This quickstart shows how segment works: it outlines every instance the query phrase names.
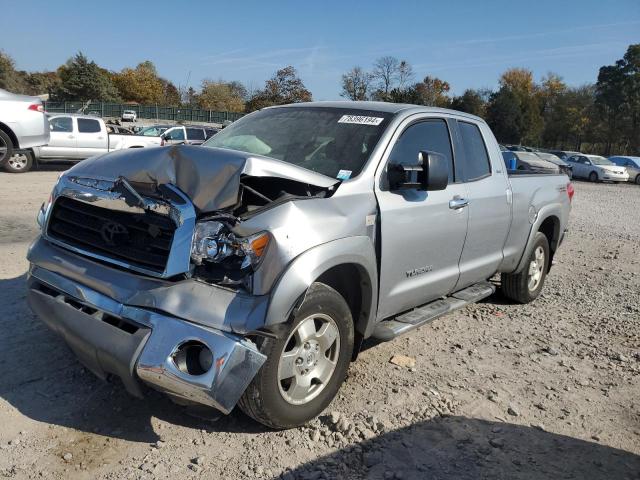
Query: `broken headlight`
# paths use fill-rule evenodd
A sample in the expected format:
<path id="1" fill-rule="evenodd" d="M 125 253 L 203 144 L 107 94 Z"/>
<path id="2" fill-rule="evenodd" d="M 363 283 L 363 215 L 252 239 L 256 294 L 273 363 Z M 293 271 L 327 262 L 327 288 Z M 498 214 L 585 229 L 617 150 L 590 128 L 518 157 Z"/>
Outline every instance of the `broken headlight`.
<path id="1" fill-rule="evenodd" d="M 239 283 L 246 274 L 256 269 L 259 265 L 269 244 L 270 236 L 268 232 L 262 232 L 246 237 L 241 237 L 235 234 L 227 222 L 217 221 L 203 221 L 196 224 L 191 247 L 191 258 L 197 269 L 205 269 L 208 277 L 212 280 L 230 284 Z"/>

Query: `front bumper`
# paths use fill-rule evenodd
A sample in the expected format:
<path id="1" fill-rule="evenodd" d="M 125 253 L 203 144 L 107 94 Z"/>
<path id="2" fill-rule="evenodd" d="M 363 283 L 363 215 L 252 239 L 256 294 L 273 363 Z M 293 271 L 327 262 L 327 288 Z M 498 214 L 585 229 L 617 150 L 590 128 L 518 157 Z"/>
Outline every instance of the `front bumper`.
<path id="1" fill-rule="evenodd" d="M 140 398 L 143 394 L 140 381 L 180 401 L 210 406 L 229 414 L 266 359 L 251 342 L 237 335 L 194 324 L 181 319 L 142 308 L 125 305 L 79 283 L 32 264 L 29 275 L 28 301 L 31 308 L 48 326 L 61 335 L 85 366 L 103 379 L 111 375 L 119 377 L 129 392 Z M 186 373 L 179 368 L 174 356 L 182 345 L 194 341 L 203 344 L 213 353 L 210 370 L 196 375 Z"/>
<path id="2" fill-rule="evenodd" d="M 602 176 L 602 180 L 609 181 L 622 182 L 626 182 L 630 179 L 628 174 L 619 174 L 607 172 L 605 172 Z"/>

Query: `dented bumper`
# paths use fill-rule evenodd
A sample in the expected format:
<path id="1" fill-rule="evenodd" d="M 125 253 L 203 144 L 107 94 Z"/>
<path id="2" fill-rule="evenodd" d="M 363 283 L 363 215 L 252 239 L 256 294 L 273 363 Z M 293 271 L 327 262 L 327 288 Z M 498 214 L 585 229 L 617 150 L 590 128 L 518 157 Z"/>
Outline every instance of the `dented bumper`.
<path id="1" fill-rule="evenodd" d="M 196 324 L 152 310 L 123 304 L 74 280 L 32 264 L 29 276 L 28 302 L 32 309 L 48 326 L 61 335 L 83 364 L 102 379 L 112 375 L 119 377 L 129 392 L 138 397 L 142 396 L 141 382 L 179 401 L 205 405 L 217 408 L 224 413 L 229 413 L 266 359 L 251 342 L 238 335 Z M 188 364 L 198 359 L 184 360 L 183 349 L 187 346 L 198 345 L 201 350 L 210 352 L 210 357 L 201 368 L 192 369 Z"/>

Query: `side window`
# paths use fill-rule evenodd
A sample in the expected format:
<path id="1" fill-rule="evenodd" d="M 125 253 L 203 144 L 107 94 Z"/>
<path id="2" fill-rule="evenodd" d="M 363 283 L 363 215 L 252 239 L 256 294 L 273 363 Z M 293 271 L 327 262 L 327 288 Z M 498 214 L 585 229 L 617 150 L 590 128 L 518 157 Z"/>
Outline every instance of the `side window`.
<path id="1" fill-rule="evenodd" d="M 473 181 L 484 177 L 490 175 L 491 169 L 488 155 L 486 147 L 480 131 L 477 125 L 470 123 L 458 121 L 458 124 L 461 136 L 461 139 L 464 151 L 465 162 L 463 170 L 465 181 Z"/>
<path id="2" fill-rule="evenodd" d="M 389 157 L 388 163 L 396 163 L 408 165 L 416 164 L 418 159 L 418 155 L 420 151 L 431 151 L 439 153 L 445 156 L 449 165 L 449 182 L 453 184 L 454 178 L 453 158 L 449 132 L 446 122 L 440 119 L 426 120 L 409 126 L 401 135 L 396 142 Z"/>
<path id="3" fill-rule="evenodd" d="M 187 139 L 192 140 L 205 140 L 205 137 L 204 130 L 200 128 L 186 128 L 186 131 Z"/>
<path id="4" fill-rule="evenodd" d="M 72 118 L 68 117 L 57 117 L 49 120 L 51 132 L 73 132 L 73 125 Z"/>
<path id="5" fill-rule="evenodd" d="M 97 133 L 101 131 L 100 124 L 97 120 L 79 118 L 77 119 L 78 125 L 78 131 L 81 133 Z"/>
<path id="6" fill-rule="evenodd" d="M 166 134 L 166 138 L 169 140 L 185 140 L 184 128 L 177 128 L 175 129 L 170 131 Z"/>

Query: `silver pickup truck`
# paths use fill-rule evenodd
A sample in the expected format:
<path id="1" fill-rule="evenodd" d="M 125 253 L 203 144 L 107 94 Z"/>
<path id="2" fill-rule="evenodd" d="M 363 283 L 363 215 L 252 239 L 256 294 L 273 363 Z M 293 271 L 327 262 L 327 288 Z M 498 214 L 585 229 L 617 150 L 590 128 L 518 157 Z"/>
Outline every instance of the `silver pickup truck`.
<path id="1" fill-rule="evenodd" d="M 37 216 L 43 232 L 29 248 L 29 302 L 34 312 L 63 338 L 84 364 L 100 377 L 117 376 L 131 394 L 142 397 L 145 385 L 161 391 L 182 405 L 207 405 L 228 414 L 236 404 L 256 420 L 276 429 L 303 424 L 324 410 L 336 394 L 364 339 L 392 340 L 440 316 L 491 295 L 497 282 L 488 280 L 500 272 L 502 293 L 516 302 L 527 303 L 538 297 L 567 226 L 573 189 L 566 175 L 507 172 L 495 137 L 482 119 L 459 112 L 418 106 L 369 102 L 322 102 L 267 108 L 242 118 L 201 145 L 112 152 L 83 162 L 63 174 Z"/>

